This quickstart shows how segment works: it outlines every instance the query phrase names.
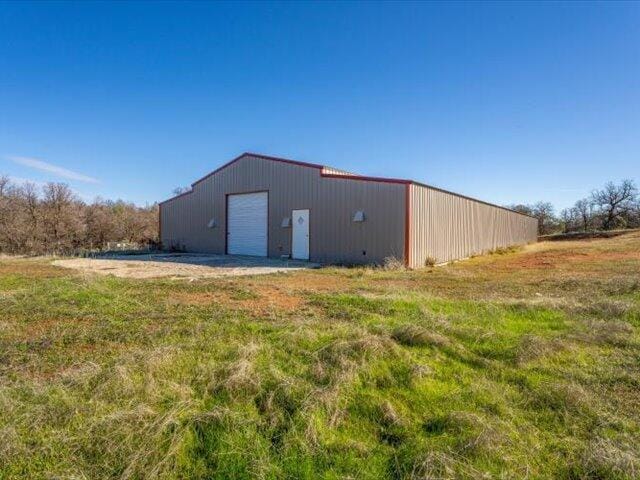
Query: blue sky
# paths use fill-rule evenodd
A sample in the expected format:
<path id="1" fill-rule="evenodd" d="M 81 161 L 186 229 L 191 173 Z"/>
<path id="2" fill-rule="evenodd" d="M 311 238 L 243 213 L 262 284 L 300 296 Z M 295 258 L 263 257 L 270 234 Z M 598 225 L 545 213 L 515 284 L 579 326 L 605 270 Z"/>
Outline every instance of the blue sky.
<path id="1" fill-rule="evenodd" d="M 369 175 L 410 178 L 501 204 L 547 200 L 563 208 L 608 180 L 640 179 L 640 3 L 427 3 L 253 3 L 221 4 L 191 3 L 0 3 L 0 172 L 37 182 L 66 181 L 86 200 L 97 195 L 143 203 L 167 199 L 174 187 L 187 185 L 245 150 L 329 165 Z"/>

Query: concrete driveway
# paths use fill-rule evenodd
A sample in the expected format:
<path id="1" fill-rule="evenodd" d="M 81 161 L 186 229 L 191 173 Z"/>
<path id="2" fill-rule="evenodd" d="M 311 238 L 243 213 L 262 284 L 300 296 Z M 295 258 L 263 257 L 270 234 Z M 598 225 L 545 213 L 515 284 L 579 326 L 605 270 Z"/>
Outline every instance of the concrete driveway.
<path id="1" fill-rule="evenodd" d="M 206 254 L 160 253 L 153 253 L 141 255 L 109 255 L 93 258 L 82 258 L 60 259 L 53 261 L 54 265 L 86 272 L 128 278 L 160 278 L 164 277 L 197 278 L 208 278 L 267 274 L 319 267 L 318 264 L 308 262 L 257 257 Z"/>

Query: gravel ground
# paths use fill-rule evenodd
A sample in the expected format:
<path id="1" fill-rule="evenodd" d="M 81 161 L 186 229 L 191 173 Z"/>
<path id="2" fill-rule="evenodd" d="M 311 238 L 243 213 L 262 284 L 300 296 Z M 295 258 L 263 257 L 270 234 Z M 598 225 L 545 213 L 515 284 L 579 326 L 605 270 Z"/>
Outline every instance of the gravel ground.
<path id="1" fill-rule="evenodd" d="M 145 255 L 132 255 L 112 256 L 101 258 L 83 258 L 61 259 L 53 261 L 53 265 L 79 270 L 84 272 L 128 278 L 152 278 L 169 277 L 204 278 L 268 274 L 280 272 L 286 272 L 310 268 L 317 268 L 319 264 L 292 260 L 283 260 L 267 258 L 202 254 L 149 254 Z"/>

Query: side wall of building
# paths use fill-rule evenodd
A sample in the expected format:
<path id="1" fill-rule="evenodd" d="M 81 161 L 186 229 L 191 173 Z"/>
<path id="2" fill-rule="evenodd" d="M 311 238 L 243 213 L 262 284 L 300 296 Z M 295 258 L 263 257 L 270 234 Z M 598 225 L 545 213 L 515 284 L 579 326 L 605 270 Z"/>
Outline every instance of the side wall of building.
<path id="1" fill-rule="evenodd" d="M 405 184 L 324 177 L 317 168 L 247 156 L 194 184 L 192 192 L 162 203 L 160 208 L 161 240 L 165 248 L 176 247 L 193 252 L 225 253 L 226 233 L 226 195 L 262 191 L 269 191 L 268 253 L 271 258 L 291 253 L 291 228 L 282 228 L 282 219 L 290 216 L 293 209 L 310 209 L 310 260 L 325 263 L 381 263 L 388 255 L 404 258 L 405 204 Z M 357 210 L 364 210 L 366 219 L 361 223 L 351 221 Z M 213 218 L 217 226 L 209 229 L 208 224 Z"/>
<path id="2" fill-rule="evenodd" d="M 475 254 L 479 254 L 499 248 L 533 242 L 537 240 L 537 219 L 502 208 L 426 186 L 411 184 L 410 189 L 410 237 L 409 262 L 411 267 L 417 268 L 423 266 L 428 258 L 433 258 L 438 263 L 465 258 Z"/>

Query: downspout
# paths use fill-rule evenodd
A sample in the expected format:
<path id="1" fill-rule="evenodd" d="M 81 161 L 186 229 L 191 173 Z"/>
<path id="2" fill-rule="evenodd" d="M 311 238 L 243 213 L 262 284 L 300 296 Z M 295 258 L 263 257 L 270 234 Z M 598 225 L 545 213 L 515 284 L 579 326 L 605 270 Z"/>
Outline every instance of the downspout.
<path id="1" fill-rule="evenodd" d="M 404 262 L 406 267 L 410 269 L 411 263 L 411 240 L 410 236 L 411 230 L 411 183 L 407 182 L 405 185 L 405 229 Z"/>

